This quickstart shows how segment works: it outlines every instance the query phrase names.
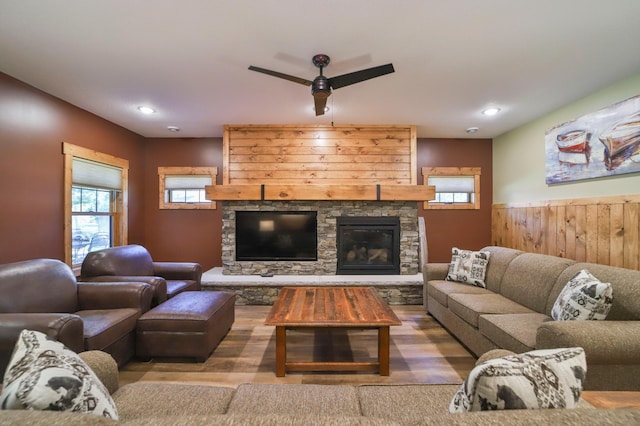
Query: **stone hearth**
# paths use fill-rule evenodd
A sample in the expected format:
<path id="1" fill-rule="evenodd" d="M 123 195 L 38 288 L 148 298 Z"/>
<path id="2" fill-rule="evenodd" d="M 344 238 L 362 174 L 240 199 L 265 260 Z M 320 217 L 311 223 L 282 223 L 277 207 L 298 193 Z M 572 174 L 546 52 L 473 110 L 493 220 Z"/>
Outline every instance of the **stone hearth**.
<path id="1" fill-rule="evenodd" d="M 221 267 L 217 267 L 203 273 L 202 280 L 202 289 L 208 291 L 227 291 L 237 295 L 236 304 L 241 305 L 272 305 L 276 299 L 281 288 L 285 286 L 323 286 L 336 285 L 371 286 L 375 288 L 384 300 L 391 305 L 423 305 L 423 277 L 422 273 L 410 275 L 276 275 L 272 277 L 263 277 L 259 275 L 224 275 Z"/>

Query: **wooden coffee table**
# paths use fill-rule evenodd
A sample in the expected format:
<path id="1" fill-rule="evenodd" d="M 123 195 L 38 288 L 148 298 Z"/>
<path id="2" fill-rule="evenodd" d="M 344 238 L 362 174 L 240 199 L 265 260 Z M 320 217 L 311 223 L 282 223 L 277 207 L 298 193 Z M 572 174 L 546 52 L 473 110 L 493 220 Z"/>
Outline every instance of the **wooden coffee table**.
<path id="1" fill-rule="evenodd" d="M 389 327 L 401 325 L 401 321 L 372 287 L 284 287 L 265 320 L 265 325 L 276 326 L 276 376 L 283 377 L 287 371 L 378 371 L 381 376 L 389 376 Z M 326 329 L 328 328 L 353 328 L 364 329 L 369 328 L 378 330 L 378 360 L 374 362 L 288 362 L 286 354 L 286 329 Z"/>

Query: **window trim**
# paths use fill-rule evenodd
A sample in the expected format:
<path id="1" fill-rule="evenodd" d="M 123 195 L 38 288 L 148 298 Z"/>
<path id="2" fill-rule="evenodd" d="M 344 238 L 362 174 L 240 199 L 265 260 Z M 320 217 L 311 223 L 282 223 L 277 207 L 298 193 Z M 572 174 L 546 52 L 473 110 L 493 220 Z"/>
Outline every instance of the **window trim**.
<path id="1" fill-rule="evenodd" d="M 115 167 L 120 168 L 122 175 L 122 186 L 120 190 L 121 196 L 115 207 L 117 213 L 114 215 L 113 232 L 113 246 L 124 245 L 128 244 L 128 181 L 129 161 L 107 154 L 68 143 L 62 142 L 62 148 L 64 159 L 64 249 L 65 262 L 74 269 L 74 272 L 79 272 L 79 265 L 74 266 L 72 263 L 72 213 L 73 159 L 74 157 L 96 162 Z"/>
<path id="2" fill-rule="evenodd" d="M 166 167 L 158 166 L 159 186 L 159 190 L 158 194 L 159 204 L 159 209 L 173 209 L 186 210 L 190 209 L 201 210 L 208 210 L 217 208 L 215 201 L 212 201 L 200 203 L 177 203 L 165 202 L 165 178 L 169 175 L 207 175 L 211 177 L 212 185 L 215 185 L 218 172 L 218 167 Z"/>
<path id="3" fill-rule="evenodd" d="M 474 176 L 474 203 L 455 203 L 453 204 L 432 202 L 426 201 L 422 204 L 424 209 L 442 209 L 475 210 L 480 209 L 480 185 L 481 167 L 422 167 L 423 183 L 424 185 L 428 185 L 428 180 L 430 176 Z"/>

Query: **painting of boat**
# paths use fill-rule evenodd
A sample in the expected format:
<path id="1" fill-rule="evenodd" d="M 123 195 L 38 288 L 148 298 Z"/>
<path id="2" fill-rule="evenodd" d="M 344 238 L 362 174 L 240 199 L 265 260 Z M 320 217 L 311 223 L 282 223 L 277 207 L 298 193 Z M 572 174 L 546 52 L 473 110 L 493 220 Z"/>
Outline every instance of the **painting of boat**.
<path id="1" fill-rule="evenodd" d="M 604 145 L 610 157 L 614 157 L 633 146 L 640 143 L 640 113 L 636 113 L 617 123 L 599 135 L 599 139 Z"/>
<path id="2" fill-rule="evenodd" d="M 545 131 L 544 145 L 546 180 L 547 184 L 560 184 L 581 180 L 633 173 L 640 173 L 640 94 L 632 97 L 564 122 Z"/>
<path id="3" fill-rule="evenodd" d="M 573 130 L 560 134 L 556 138 L 556 143 L 559 151 L 565 153 L 584 153 L 587 149 L 589 141 L 591 137 L 591 133 L 585 130 Z"/>

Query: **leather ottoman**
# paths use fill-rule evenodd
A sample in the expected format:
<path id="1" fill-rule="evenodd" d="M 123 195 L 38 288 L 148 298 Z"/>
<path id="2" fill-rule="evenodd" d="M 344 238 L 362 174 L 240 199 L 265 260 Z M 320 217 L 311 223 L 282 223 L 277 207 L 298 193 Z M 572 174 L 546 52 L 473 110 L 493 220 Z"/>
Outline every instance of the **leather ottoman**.
<path id="1" fill-rule="evenodd" d="M 138 318 L 137 327 L 136 354 L 138 358 L 145 360 L 155 357 L 195 358 L 199 362 L 204 362 L 218 345 L 230 329 L 235 319 L 235 294 L 215 291 L 187 291 L 179 294 L 155 307 Z"/>

